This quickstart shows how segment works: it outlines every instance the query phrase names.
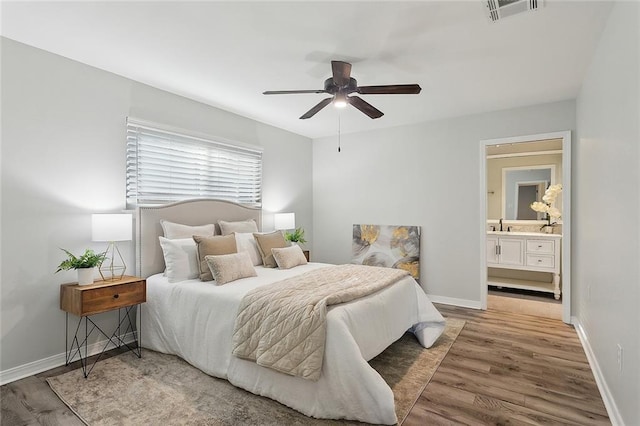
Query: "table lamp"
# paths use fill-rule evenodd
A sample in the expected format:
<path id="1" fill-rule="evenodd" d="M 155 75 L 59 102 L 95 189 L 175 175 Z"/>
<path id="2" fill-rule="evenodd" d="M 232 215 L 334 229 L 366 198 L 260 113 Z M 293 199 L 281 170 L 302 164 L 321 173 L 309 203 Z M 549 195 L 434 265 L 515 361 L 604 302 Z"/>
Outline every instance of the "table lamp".
<path id="1" fill-rule="evenodd" d="M 274 215 L 274 226 L 275 230 L 288 230 L 295 229 L 295 213 L 278 213 Z"/>
<path id="2" fill-rule="evenodd" d="M 126 265 L 124 259 L 119 250 L 116 242 L 121 241 L 132 241 L 132 214 L 92 214 L 92 241 L 109 243 L 105 252 L 107 256 L 100 266 L 99 271 L 103 280 L 115 280 L 122 279 L 126 270 Z"/>

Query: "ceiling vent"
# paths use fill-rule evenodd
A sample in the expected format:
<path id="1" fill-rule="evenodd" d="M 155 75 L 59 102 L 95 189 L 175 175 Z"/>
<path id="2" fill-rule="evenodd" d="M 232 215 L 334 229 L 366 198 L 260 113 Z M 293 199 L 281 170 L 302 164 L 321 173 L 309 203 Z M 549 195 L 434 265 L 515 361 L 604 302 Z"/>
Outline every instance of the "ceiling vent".
<path id="1" fill-rule="evenodd" d="M 543 0 L 484 0 L 490 21 L 495 22 L 501 19 L 511 16 L 529 11 L 533 11 L 543 6 Z"/>

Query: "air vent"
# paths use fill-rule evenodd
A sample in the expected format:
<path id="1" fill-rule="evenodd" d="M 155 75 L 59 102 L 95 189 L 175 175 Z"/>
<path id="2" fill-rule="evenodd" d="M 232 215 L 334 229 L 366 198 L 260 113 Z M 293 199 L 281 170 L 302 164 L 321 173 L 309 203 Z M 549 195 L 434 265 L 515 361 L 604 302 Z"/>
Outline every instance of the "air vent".
<path id="1" fill-rule="evenodd" d="M 529 11 L 533 11 L 543 6 L 543 0 L 484 0 L 486 6 L 489 19 L 494 22 L 504 18 Z"/>

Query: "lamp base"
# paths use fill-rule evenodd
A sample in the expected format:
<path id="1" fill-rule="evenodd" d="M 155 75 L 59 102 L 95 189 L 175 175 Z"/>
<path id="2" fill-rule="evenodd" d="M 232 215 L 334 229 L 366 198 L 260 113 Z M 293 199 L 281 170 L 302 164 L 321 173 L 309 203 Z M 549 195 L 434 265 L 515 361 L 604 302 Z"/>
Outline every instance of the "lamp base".
<path id="1" fill-rule="evenodd" d="M 122 279 L 126 270 L 126 265 L 122 256 L 115 242 L 110 242 L 105 253 L 108 255 L 99 267 L 99 272 L 103 281 L 116 281 Z"/>

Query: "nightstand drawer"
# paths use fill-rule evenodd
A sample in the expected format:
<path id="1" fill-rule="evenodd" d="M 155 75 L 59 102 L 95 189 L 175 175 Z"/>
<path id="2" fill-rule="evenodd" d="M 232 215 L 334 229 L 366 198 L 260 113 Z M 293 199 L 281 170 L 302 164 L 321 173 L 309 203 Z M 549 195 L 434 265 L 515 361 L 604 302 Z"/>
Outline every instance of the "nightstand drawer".
<path id="1" fill-rule="evenodd" d="M 82 315 L 91 314 L 102 312 L 133 305 L 145 302 L 146 298 L 146 294 L 145 287 L 143 282 L 137 282 L 98 288 L 89 291 L 84 291 L 82 295 Z"/>
<path id="2" fill-rule="evenodd" d="M 60 302 L 61 309 L 67 312 L 81 317 L 139 304 L 146 302 L 146 280 L 137 277 L 127 276 L 119 280 L 113 281 L 98 281 L 93 284 L 84 286 L 79 286 L 75 283 L 67 284 L 62 284 L 60 288 L 61 293 Z"/>

